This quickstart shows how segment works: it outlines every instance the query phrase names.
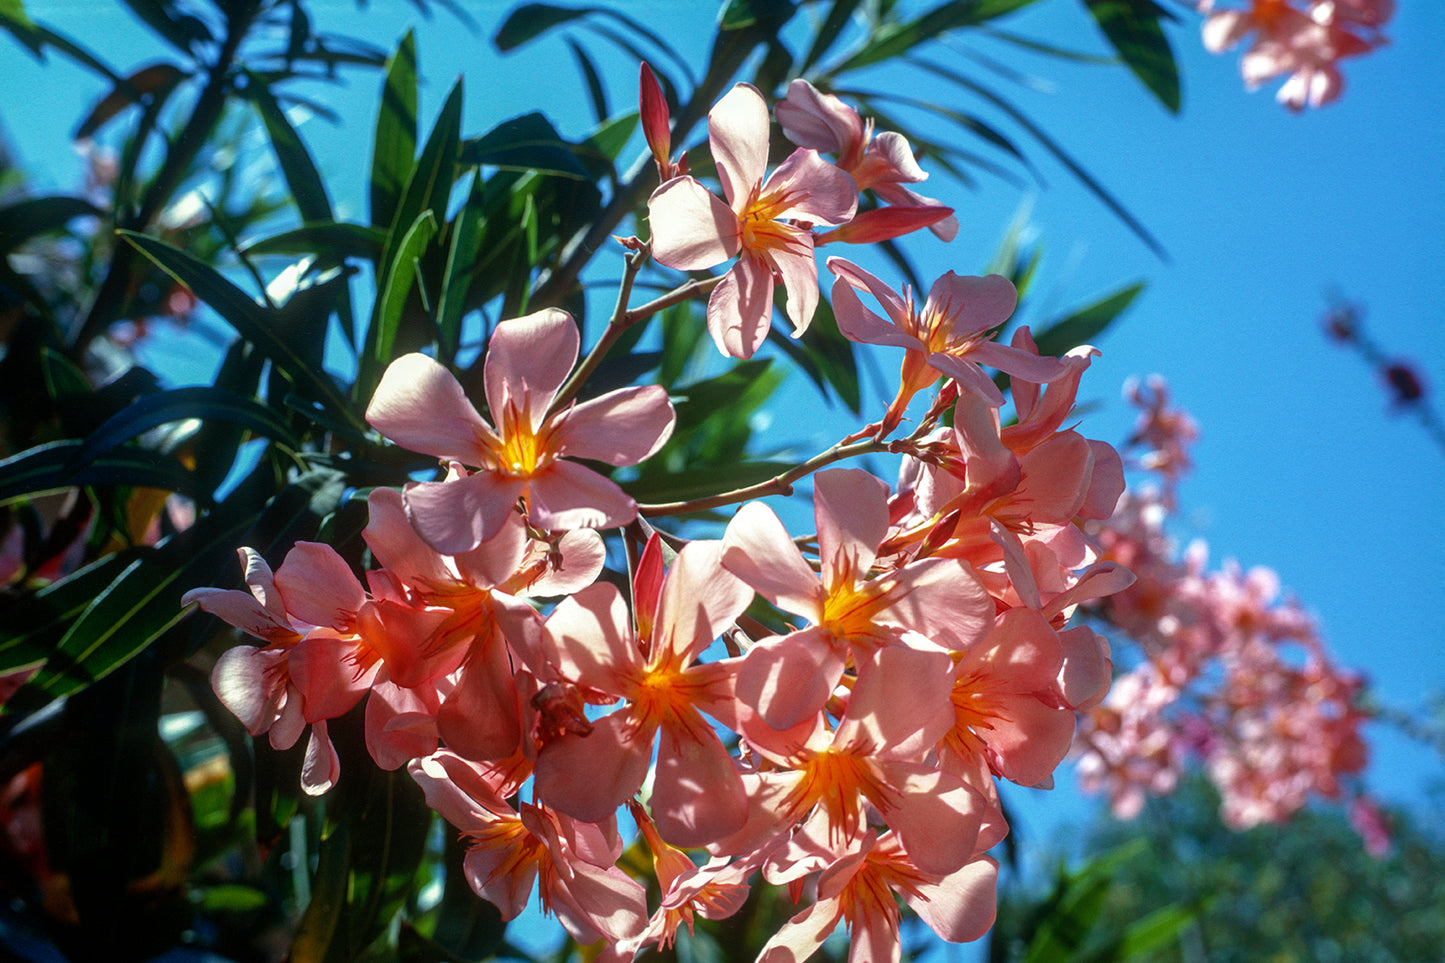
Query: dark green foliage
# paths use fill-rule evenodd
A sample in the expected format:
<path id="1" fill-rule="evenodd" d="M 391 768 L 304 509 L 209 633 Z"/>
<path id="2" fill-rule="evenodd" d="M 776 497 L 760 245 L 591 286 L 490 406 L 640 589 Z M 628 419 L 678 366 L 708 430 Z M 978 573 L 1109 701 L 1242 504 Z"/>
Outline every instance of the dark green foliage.
<path id="1" fill-rule="evenodd" d="M 1127 839 L 1136 840 L 1134 851 L 1111 867 L 1109 890 L 1098 914 L 1098 929 L 1108 933 L 1157 913 L 1170 904 L 1198 906 L 1198 917 L 1167 940 L 1118 959 L 1186 963 L 1202 959 L 1232 963 L 1265 959 L 1303 963 L 1323 960 L 1408 961 L 1435 959 L 1445 941 L 1445 840 L 1440 833 L 1442 809 L 1439 795 L 1418 814 L 1396 809 L 1390 812 L 1392 844 L 1384 857 L 1371 856 L 1339 807 L 1305 809 L 1285 825 L 1266 825 L 1240 832 L 1225 827 L 1217 814 L 1218 797 L 1203 777 L 1189 779 L 1173 797 L 1151 800 L 1141 817 L 1126 823 L 1102 821 L 1094 827 L 1092 849 L 1108 853 Z"/>
<path id="2" fill-rule="evenodd" d="M 299 792 L 305 739 L 282 751 L 249 736 L 209 690 L 208 670 L 240 637 L 179 604 L 196 587 L 244 589 L 236 550 L 247 545 L 277 568 L 298 540 L 325 540 L 359 572 L 365 568 L 365 489 L 401 485 L 437 464 L 383 443 L 365 422 L 365 408 L 387 364 L 404 351 L 428 351 L 454 370 L 480 408 L 485 339 L 499 320 L 554 306 L 572 311 L 582 327 L 584 351 L 609 345 L 576 395 L 583 400 L 624 384 L 660 383 L 676 403 L 677 430 L 656 458 L 616 476 L 641 503 L 686 502 L 773 480 L 810 455 L 758 450 L 754 420 L 792 377 L 857 414 L 865 410 L 854 344 L 842 336 L 826 300 L 801 338 L 774 329 L 765 356 L 718 371 L 700 297 L 680 300 L 620 331 L 587 298 L 593 264 L 618 276 L 625 252 L 612 236 L 647 232 L 645 202 L 657 179 L 636 148 L 635 76 L 608 77 L 595 41 L 652 64 L 673 108 L 674 150 L 689 146 L 694 172 L 713 169 L 700 129 L 710 106 L 735 82 L 752 81 L 771 97 L 800 72 L 835 90 L 844 74 L 906 57 L 996 110 L 1066 166 L 1148 242 L 1151 237 L 1065 150 L 987 84 L 926 59 L 940 36 L 960 34 L 1025 7 L 1031 0 L 956 0 L 904 15 L 903 4 L 728 0 L 709 56 L 696 63 L 623 7 L 522 4 L 505 17 L 493 37 L 504 52 L 561 31 L 597 125 L 579 135 L 532 111 L 479 131 L 465 130 L 461 81 L 450 89 L 429 131 L 418 126 L 419 50 L 408 32 L 389 54 L 353 38 L 317 33 L 304 0 L 126 0 L 130 11 L 167 46 L 158 63 L 113 67 L 87 45 L 30 18 L 22 4 L 0 0 L 0 29 L 38 57 L 59 56 L 104 79 L 104 94 L 65 129 L 116 143 L 119 168 L 109 202 L 67 195 L 0 198 L 0 533 L 20 532 L 21 559 L 0 594 L 0 672 L 40 666 L 0 717 L 0 787 L 38 764 L 45 780 L 45 838 L 72 894 L 76 925 L 50 913 L 33 890 L 16 897 L 27 926 L 72 960 L 147 958 L 196 933 L 202 948 L 243 962 L 258 958 L 271 929 L 296 961 L 477 959 L 512 952 L 496 910 L 471 893 L 461 869 L 465 842 L 437 825 L 410 777 L 374 767 L 363 743 L 362 706 L 331 725 L 343 776 L 319 801 Z M 363 218 L 351 223 L 287 110 L 300 103 L 330 117 L 323 83 L 350 69 L 376 70 L 376 116 L 335 118 L 373 132 Z M 902 112 L 921 107 L 1001 159 L 969 152 L 873 111 L 960 182 L 981 171 L 1012 177 L 1033 173 L 1018 134 L 968 108 L 894 100 Z M 218 365 L 178 387 L 116 346 L 115 324 L 144 330 L 194 297 L 193 335 L 220 340 Z M 1148 3 L 1090 4 L 1125 61 L 1167 105 L 1173 64 Z M 1135 285 L 1040 331 L 1046 354 L 1099 334 L 1139 292 Z M 752 955 L 790 908 L 756 895 L 733 929 L 711 928 L 723 956 Z M 261 189 L 215 159 L 263 133 L 274 175 Z M 613 319 L 688 279 L 640 259 L 635 292 Z M 20 273 L 9 254 L 38 251 L 58 259 L 78 246 L 66 278 Z M 165 215 L 193 188 L 205 187 L 206 209 L 178 224 Z M 1064 888 L 1097 913 L 1097 876 L 1078 876 Z M 1122 930 L 1140 945 L 1175 925 L 1172 916 Z M 715 533 L 720 516 L 693 509 L 676 523 Z M 920 288 L 904 245 L 889 243 L 884 252 Z M 441 889 L 425 906 L 417 894 L 430 883 Z M 865 110 L 890 102 L 859 94 Z"/>

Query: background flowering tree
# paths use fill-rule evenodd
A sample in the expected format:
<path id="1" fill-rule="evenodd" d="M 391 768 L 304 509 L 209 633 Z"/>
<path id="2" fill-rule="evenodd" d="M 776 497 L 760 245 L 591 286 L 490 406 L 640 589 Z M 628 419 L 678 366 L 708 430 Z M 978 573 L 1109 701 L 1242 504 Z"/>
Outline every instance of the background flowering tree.
<path id="1" fill-rule="evenodd" d="M 975 940 L 993 920 L 994 848 L 1008 832 L 994 780 L 1047 785 L 1082 711 L 1084 767 L 1128 811 L 1144 792 L 1168 791 L 1189 750 L 1203 756 L 1235 825 L 1284 818 L 1314 792 L 1339 796 L 1363 761 L 1355 681 L 1334 668 L 1301 614 L 1276 602 L 1268 575 L 1210 574 L 1197 555 L 1179 561 L 1159 524 L 1187 460 L 1189 421 L 1153 386 L 1126 454 L 1167 483 L 1119 502 L 1123 464 L 1110 446 L 1075 430 L 1074 398 L 1095 354 L 1086 346 L 1130 303 L 1130 289 L 1042 326 L 1004 332 L 1033 267 L 1009 249 L 994 276 L 918 279 L 903 241 L 939 243 L 958 229 L 945 203 L 912 190 L 929 169 L 967 176 L 977 157 L 909 131 L 886 131 L 878 97 L 834 97 L 854 73 L 986 25 L 1026 3 L 948 3 L 917 11 L 820 5 L 728 3 L 701 77 L 646 26 L 615 12 L 524 6 L 495 32 L 501 49 L 584 28 L 650 56 L 637 103 L 613 106 L 589 49 L 569 35 L 598 127 L 572 141 L 535 113 L 465 137 L 460 82 L 427 133 L 417 121 L 418 49 L 409 35 L 389 55 L 314 30 L 301 4 L 134 5 L 177 55 L 125 75 L 17 9 L 3 21 L 20 44 L 86 64 L 115 87 L 80 125 L 85 137 L 134 123 L 92 197 L 36 197 L 7 206 L 6 245 L 55 257 L 45 269 L 9 270 L 21 304 L 8 344 L 6 503 L 6 638 L 12 838 L 32 929 L 72 956 L 157 953 L 199 919 L 212 946 L 260 959 L 255 921 L 273 922 L 294 959 L 488 954 L 534 888 L 577 943 L 604 941 L 619 959 L 711 918 L 729 955 L 800 956 L 838 928 L 880 955 L 897 943 L 900 899 L 940 937 Z M 1337 95 L 1335 61 L 1379 37 L 1384 4 L 1262 4 L 1205 22 L 1211 46 L 1258 32 L 1245 78 L 1289 72 L 1291 105 Z M 344 66 L 383 68 L 365 220 L 341 219 L 288 111 L 315 96 L 308 83 Z M 212 386 L 167 390 L 125 354 L 153 317 L 198 311 L 197 298 L 236 333 Z M 789 369 L 853 411 L 852 429 L 812 456 L 770 456 L 755 423 Z M 1177 108 L 1177 79 L 1156 6 L 1090 4 L 1123 59 L 1165 105 Z M 264 129 L 286 202 L 226 174 L 232 122 Z M 861 344 L 904 353 L 896 401 L 868 412 L 858 385 Z M 794 531 L 760 501 L 813 492 Z M 1148 244 L 1148 231 L 1077 165 L 1081 180 Z M 94 222 L 77 265 L 51 238 Z M 961 117 L 959 128 L 1022 157 L 1008 136 Z M 181 619 L 190 601 L 253 636 L 239 641 L 212 619 Z M 852 263 L 875 244 L 896 278 Z M 1099 629 L 1115 634 L 1116 694 Z M 968 74 L 933 63 L 941 79 L 968 90 Z M 1019 129 L 1057 153 L 1050 137 L 1021 117 Z"/>

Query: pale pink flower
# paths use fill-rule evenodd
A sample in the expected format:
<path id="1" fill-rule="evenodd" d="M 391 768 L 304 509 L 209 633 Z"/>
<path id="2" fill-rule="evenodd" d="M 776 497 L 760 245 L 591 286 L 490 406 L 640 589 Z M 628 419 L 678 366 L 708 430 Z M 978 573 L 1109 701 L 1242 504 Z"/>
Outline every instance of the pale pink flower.
<path id="1" fill-rule="evenodd" d="M 404 491 L 407 512 L 418 533 L 437 551 L 452 555 L 469 552 L 498 532 L 520 498 L 525 498 L 528 518 L 535 527 L 553 531 L 620 526 L 636 517 L 636 504 L 615 482 L 569 459 L 591 459 L 618 466 L 635 464 L 653 455 L 671 435 L 675 414 L 663 388 L 656 386 L 623 388 L 549 414 L 558 391 L 578 357 L 579 336 L 575 321 L 564 311 L 550 309 L 499 323 L 493 333 L 484 365 L 484 386 L 493 424 L 487 424 L 472 405 L 454 375 L 428 355 L 408 354 L 389 365 L 366 412 L 369 424 L 401 446 L 478 469 L 474 473 L 441 482 L 410 483 Z"/>
<path id="2" fill-rule="evenodd" d="M 943 649 L 962 650 L 976 643 L 988 630 L 995 607 L 966 564 L 955 559 L 923 559 L 872 575 L 876 554 L 888 531 L 887 484 L 858 469 L 832 469 L 815 475 L 815 509 L 821 572 L 815 573 L 775 514 L 761 502 L 747 503 L 727 526 L 722 565 L 783 610 L 810 620 L 811 627 L 763 642 L 745 656 L 737 678 L 738 693 L 775 729 L 786 730 L 817 714 L 837 684 L 848 661 L 894 641 L 905 631 L 916 631 Z"/>
<path id="3" fill-rule="evenodd" d="M 713 715 L 732 698 L 728 666 L 698 662 L 699 655 L 747 608 L 752 592 L 718 565 L 721 543 L 700 541 L 684 546 L 643 610 L 655 612 L 655 620 L 643 619 L 636 630 L 630 625 L 626 604 L 613 584 L 596 583 L 561 601 L 546 622 L 542 643 L 561 676 L 605 700 L 626 699 L 619 709 L 593 722 L 589 733 L 566 732 L 542 746 L 537 757 L 535 786 L 539 797 L 555 809 L 590 822 L 608 817 L 639 789 L 647 775 L 655 741 L 658 747 L 650 809 L 664 838 L 679 846 L 698 846 L 734 831 L 746 816 L 747 800 L 733 761 L 703 712 Z"/>
<path id="4" fill-rule="evenodd" d="M 867 240 L 882 240 L 926 225 L 941 240 L 950 241 L 957 235 L 958 222 L 951 209 L 937 200 L 919 195 L 903 185 L 923 182 L 929 175 L 920 168 L 907 142 L 901 135 L 890 131 L 873 136 L 873 121 L 862 119 L 855 110 L 836 97 L 819 91 L 801 77 L 790 82 L 786 97 L 775 106 L 775 116 L 785 135 L 797 146 L 837 154 L 837 166 L 852 176 L 859 191 L 870 190 L 889 207 L 860 213 L 848 225 L 819 239 L 862 242 L 861 236 L 840 237 L 839 232 L 861 235 L 859 221 L 886 221 L 892 229 L 879 236 L 869 236 Z M 906 221 L 910 215 L 917 219 L 911 225 Z"/>
<path id="5" fill-rule="evenodd" d="M 914 848 L 916 864 L 930 873 L 952 873 L 1002 836 L 1000 819 L 982 795 L 960 777 L 927 762 L 930 751 L 951 724 L 949 655 L 914 635 L 866 656 L 836 729 L 829 731 L 818 718 L 808 733 L 784 748 L 761 742 L 750 744 L 770 765 L 746 777 L 751 802 L 747 821 L 734 836 L 719 841 L 709 850 L 722 854 L 768 851 L 765 876 L 773 883 L 791 881 L 823 867 L 867 833 L 870 822 L 882 821 Z M 981 835 L 986 824 L 991 830 L 988 839 Z"/>
<path id="6" fill-rule="evenodd" d="M 511 921 L 524 909 L 534 889 L 538 889 L 544 911 L 555 915 L 571 936 L 584 946 L 604 939 L 614 943 L 639 932 L 647 918 L 644 888 L 614 864 L 622 849 L 614 818 L 588 825 L 542 806 L 521 802 L 519 812 L 503 801 L 516 787 L 503 785 L 498 772 L 444 751 L 409 764 L 409 772 L 425 793 L 428 805 L 463 833 L 468 846 L 462 869 L 473 891 L 499 908 L 503 920 Z"/>
<path id="7" fill-rule="evenodd" d="M 1290 0 L 1252 0 L 1248 9 L 1213 10 L 1211 5 L 1203 29 L 1203 43 L 1213 54 L 1229 49 L 1254 33 L 1254 39 L 1241 59 L 1241 74 L 1250 89 L 1273 77 L 1285 74 L 1290 76 L 1276 96 L 1279 101 L 1295 111 L 1307 105 L 1318 107 L 1337 99 L 1343 88 L 1343 79 L 1336 65 L 1342 58 L 1369 52 L 1373 44 L 1342 26 L 1352 18 L 1337 15 L 1337 9 L 1332 3 L 1317 8 L 1315 16 L 1292 5 Z M 1338 8 L 1370 19 L 1382 13 L 1378 4 L 1354 3 Z"/>
<path id="8" fill-rule="evenodd" d="M 202 588 L 189 591 L 182 599 L 269 643 L 265 648 L 236 645 L 221 655 L 212 671 L 212 684 L 220 701 L 237 716 L 253 737 L 267 732 L 273 748 L 289 749 L 308 725 L 312 727 L 302 771 L 302 787 L 311 795 L 327 792 L 339 775 L 339 760 L 327 734 L 326 720 L 345 714 L 367 693 L 381 666 L 381 658 L 361 630 L 374 604 L 346 564 L 328 545 L 299 541 L 274 574 L 259 554 L 245 547 L 240 552 L 250 592 Z"/>
<path id="9" fill-rule="evenodd" d="M 604 550 L 600 537 L 589 529 L 566 532 L 553 546 L 528 539 L 520 516 L 511 513 L 498 533 L 473 551 L 453 556 L 441 556 L 429 547 L 406 521 L 401 494 L 392 489 L 374 489 L 369 497 L 370 519 L 363 536 L 388 577 L 403 585 L 418 605 L 378 607 L 379 621 L 392 631 L 377 632 L 378 647 L 394 683 L 406 687 L 432 687 L 444 676 L 449 677 L 431 723 L 451 749 L 470 759 L 507 759 L 518 750 L 529 726 L 517 681 L 524 666 L 538 676 L 546 671 L 539 644 L 541 618 L 520 596 L 565 595 L 593 582 L 603 566 Z M 440 620 L 428 615 L 434 607 L 446 613 Z"/>
<path id="10" fill-rule="evenodd" d="M 898 899 L 902 899 L 943 940 L 958 943 L 979 939 L 993 924 L 996 910 L 997 864 L 988 856 L 978 855 L 961 868 L 947 875 L 929 874 L 917 867 L 894 833 L 879 837 L 870 832 L 855 850 L 832 863 L 818 878 L 817 900 L 782 926 L 760 953 L 757 963 L 800 963 L 813 955 L 841 922 L 846 924 L 849 935 L 849 963 L 899 960 L 900 948 Z"/>
<path id="11" fill-rule="evenodd" d="M 1056 681 L 1063 668 L 1063 649 L 1053 628 L 1040 613 L 1018 607 L 1000 615 L 986 640 L 958 656 L 954 668 L 951 698 L 955 716 L 953 725 L 939 742 L 944 764 L 980 789 L 992 787 L 985 774 L 989 772 L 1025 786 L 1051 788 L 1053 772 L 1069 750 L 1075 727 L 1074 709 L 1066 703 Z"/>
<path id="12" fill-rule="evenodd" d="M 1014 311 L 1018 295 L 1012 283 L 1002 276 L 962 277 L 950 271 L 935 281 L 921 310 L 915 305 L 911 289 L 899 294 L 869 272 L 844 259 L 831 256 L 826 265 L 837 277 L 832 290 L 833 306 L 841 332 L 858 343 L 886 345 L 905 348 L 899 391 L 878 429 L 879 437 L 896 427 L 913 396 L 944 376 L 955 379 L 962 391 L 977 395 L 994 407 L 1002 406 L 1005 398 L 981 366 L 993 367 L 1035 383 L 1044 383 L 1065 375 L 1066 369 L 1059 361 L 994 341 L 994 335 Z M 884 309 L 885 319 L 864 306 L 857 294 L 861 290 L 870 293 Z"/>
<path id="13" fill-rule="evenodd" d="M 736 256 L 738 260 L 710 295 L 707 313 L 708 330 L 722 353 L 736 358 L 751 358 L 768 334 L 776 278 L 780 278 L 787 293 L 785 312 L 793 324 L 795 338 L 810 324 L 819 299 L 813 237 L 807 224 L 841 225 L 856 212 L 857 189 L 853 179 L 806 148 L 797 150 L 765 179 L 769 138 L 768 110 L 761 93 L 749 84 L 737 84 L 709 113 L 710 142 L 726 204 L 690 176 L 676 177 L 660 186 L 648 201 L 653 256 L 660 264 L 687 271 L 708 269 Z"/>

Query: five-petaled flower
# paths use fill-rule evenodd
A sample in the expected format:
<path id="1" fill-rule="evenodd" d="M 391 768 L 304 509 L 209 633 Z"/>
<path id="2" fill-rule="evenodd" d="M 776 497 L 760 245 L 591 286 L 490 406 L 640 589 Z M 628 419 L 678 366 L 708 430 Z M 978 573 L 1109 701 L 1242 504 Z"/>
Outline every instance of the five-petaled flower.
<path id="1" fill-rule="evenodd" d="M 737 358 L 751 358 L 767 336 L 776 278 L 780 278 L 788 296 L 785 311 L 797 336 L 808 328 L 819 300 L 813 237 L 807 224 L 839 225 L 853 218 L 857 204 L 857 186 L 851 177 L 809 149 L 796 150 L 765 180 L 769 139 L 768 109 L 760 92 L 749 84 L 738 84 L 709 113 L 709 137 L 726 204 L 690 176 L 673 178 L 659 187 L 648 201 L 653 257 L 661 264 L 681 270 L 705 270 L 736 256 L 738 260 L 710 295 L 707 312 L 708 329 L 722 353 Z"/>
<path id="2" fill-rule="evenodd" d="M 484 365 L 484 385 L 492 426 L 478 414 L 455 377 L 439 363 L 423 354 L 408 354 L 389 365 L 367 410 L 367 421 L 389 439 L 412 450 L 478 469 L 442 482 L 409 483 L 404 492 L 408 515 L 420 536 L 437 551 L 452 555 L 470 551 L 498 532 L 520 498 L 525 498 L 529 522 L 542 530 L 616 527 L 634 519 L 637 503 L 614 482 L 568 458 L 591 459 L 619 466 L 636 464 L 654 454 L 670 436 L 676 416 L 662 386 L 626 387 L 556 412 L 549 411 L 578 355 L 580 337 L 572 316 L 552 308 L 497 324 Z"/>

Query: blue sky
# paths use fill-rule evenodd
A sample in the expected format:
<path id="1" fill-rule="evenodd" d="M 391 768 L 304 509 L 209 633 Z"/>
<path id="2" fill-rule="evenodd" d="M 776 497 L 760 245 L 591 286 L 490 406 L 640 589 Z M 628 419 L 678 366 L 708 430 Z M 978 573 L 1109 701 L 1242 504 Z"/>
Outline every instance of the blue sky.
<path id="1" fill-rule="evenodd" d="M 1239 81 L 1237 52 L 1216 58 L 1202 49 L 1191 13 L 1171 33 L 1184 78 L 1184 111 L 1172 118 L 1122 68 L 1064 63 L 994 43 L 982 49 L 1048 84 L 1035 88 L 996 83 L 1117 195 L 1168 249 L 1169 263 L 1161 261 L 1041 150 L 1030 150 L 1047 184 L 1022 188 L 985 176 L 974 192 L 936 175 L 925 192 L 954 204 L 963 230 L 951 245 L 923 236 L 910 244 L 926 281 L 948 270 L 981 272 L 1008 226 L 1022 217 L 1045 251 L 1032 321 L 1081 305 L 1136 279 L 1149 286 L 1122 323 L 1104 336 L 1080 397 L 1098 403 L 1082 427 L 1089 436 L 1122 442 L 1134 418 L 1118 393 L 1126 377 L 1161 373 L 1202 428 L 1194 475 L 1182 487 L 1181 537 L 1207 539 L 1213 559 L 1268 565 L 1315 616 L 1340 663 L 1367 671 L 1381 700 L 1406 709 L 1445 689 L 1438 609 L 1445 587 L 1445 458 L 1412 419 L 1390 415 L 1385 393 L 1360 358 L 1325 341 L 1317 323 L 1332 288 L 1366 305 L 1370 334 L 1390 351 L 1415 360 L 1429 387 L 1445 391 L 1445 84 L 1439 83 L 1438 58 L 1445 36 L 1445 3 L 1402 1 L 1386 49 L 1344 65 L 1348 86 L 1341 102 L 1314 113 L 1292 116 L 1272 100 L 1273 85 L 1249 94 Z M 455 76 L 468 78 L 464 132 L 474 135 L 513 115 L 540 108 L 568 135 L 581 136 L 590 125 L 576 68 L 561 42 L 547 41 L 499 58 L 489 34 L 510 4 L 468 3 L 484 30 L 474 37 L 443 13 L 428 23 L 402 2 L 373 3 L 360 15 L 351 0 L 324 0 L 313 7 L 319 27 L 357 33 L 388 49 L 414 23 L 423 73 L 422 110 L 428 124 Z M 102 86 L 57 58 L 45 70 L 9 41 L 0 44 L 0 119 L 38 191 L 70 192 L 81 174 L 64 138 Z M 360 218 L 379 76 L 353 72 L 346 87 L 323 93 L 346 120 L 341 130 L 317 118 L 301 126 L 343 217 Z M 163 51 L 122 9 L 81 0 L 26 0 L 31 15 L 96 46 L 121 67 L 139 66 Z M 1369 785 L 1389 801 L 1412 802 L 1445 773 L 1441 758 L 1376 725 Z M 1078 2 L 1045 0 L 1006 22 L 1011 31 L 1102 54 L 1104 43 Z M 626 6 L 701 65 L 712 5 L 636 0 Z M 1022 827 L 1047 830 L 1083 811 L 1063 776 L 1059 792 L 1022 802 Z M 618 110 L 633 105 L 635 65 L 609 76 L 609 93 Z M 838 421 L 796 441 L 813 449 L 836 439 Z M 885 71 L 868 84 L 919 83 Z M 789 399 L 815 399 L 803 386 Z M 880 366 L 892 378 L 895 358 Z"/>

